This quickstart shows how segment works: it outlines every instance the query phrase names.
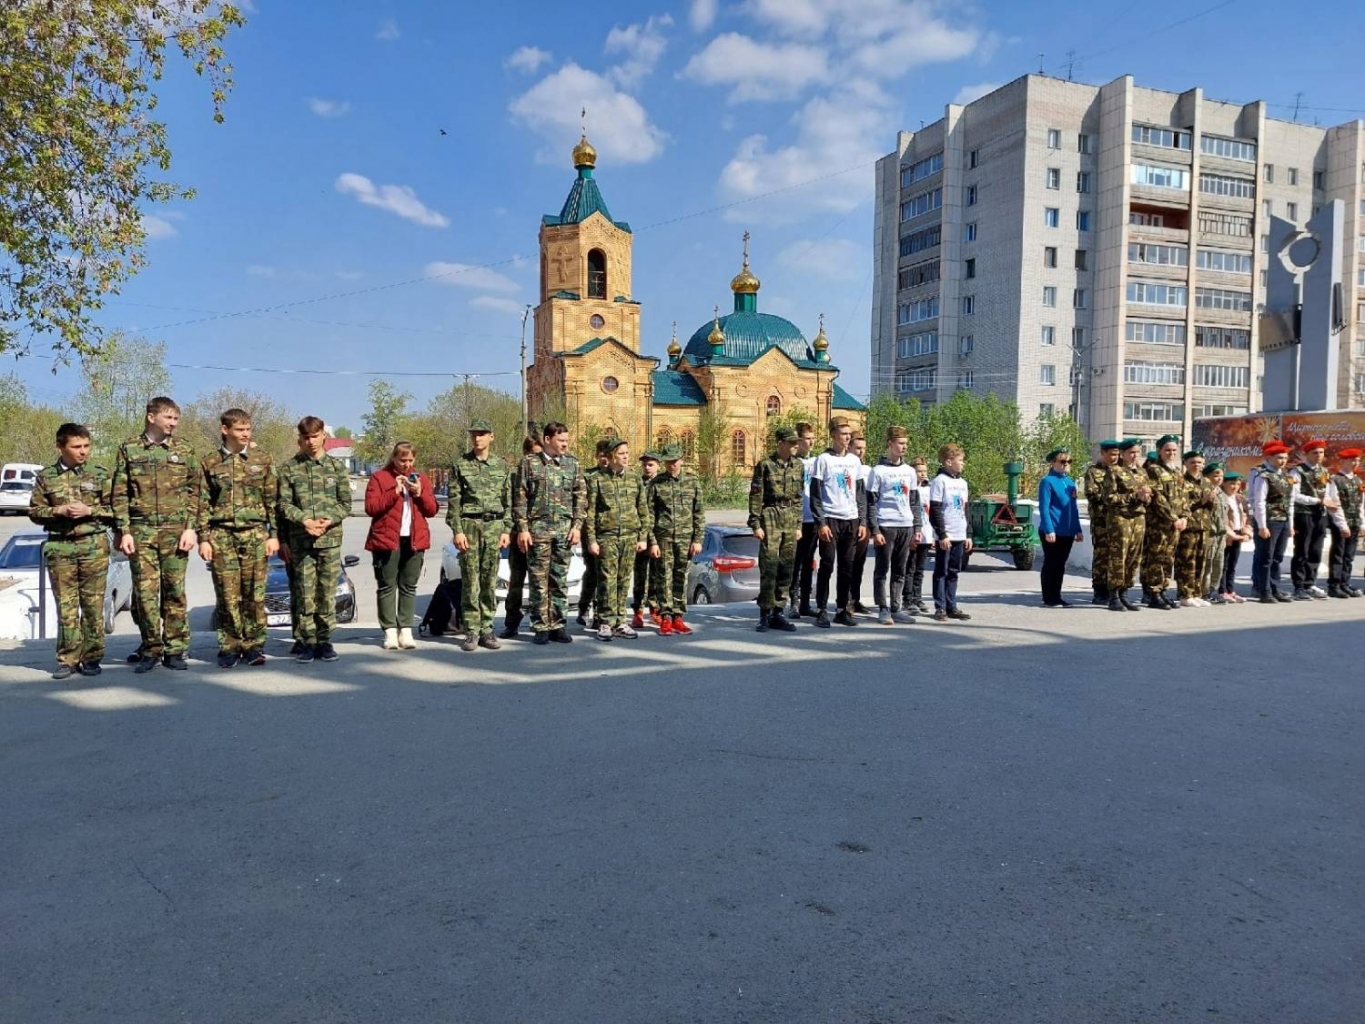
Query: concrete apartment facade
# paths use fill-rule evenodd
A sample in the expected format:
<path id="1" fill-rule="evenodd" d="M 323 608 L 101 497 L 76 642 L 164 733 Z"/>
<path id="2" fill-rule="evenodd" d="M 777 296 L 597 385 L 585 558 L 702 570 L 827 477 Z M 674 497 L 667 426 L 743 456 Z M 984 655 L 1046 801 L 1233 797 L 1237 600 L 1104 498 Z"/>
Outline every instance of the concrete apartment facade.
<path id="1" fill-rule="evenodd" d="M 1344 271 L 1346 330 L 1340 334 L 1339 405 L 1365 405 L 1365 125 L 1358 120 L 1329 129 L 1272 119 L 1262 101 L 1244 105 L 1206 99 L 1199 88 L 1180 94 L 1138 87 L 1129 76 L 1099 87 L 1030 74 L 964 106 L 948 105 L 943 119 L 916 132 L 899 132 L 896 150 L 877 162 L 871 359 L 873 392 L 938 403 L 962 388 L 1015 401 L 1027 416 L 1073 413 L 1091 437 L 1188 435 L 1193 418 L 1258 411 L 1260 358 L 1256 308 L 1264 302 L 1266 268 L 1284 240 L 1269 237 L 1272 215 L 1302 226 L 1323 204 L 1339 199 L 1345 204 Z"/>

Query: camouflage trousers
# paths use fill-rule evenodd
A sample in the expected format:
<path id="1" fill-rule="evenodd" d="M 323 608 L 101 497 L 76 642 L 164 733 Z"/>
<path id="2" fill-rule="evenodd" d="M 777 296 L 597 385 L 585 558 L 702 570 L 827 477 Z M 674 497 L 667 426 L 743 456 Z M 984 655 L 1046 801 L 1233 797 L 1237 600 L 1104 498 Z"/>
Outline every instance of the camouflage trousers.
<path id="1" fill-rule="evenodd" d="M 133 614 L 141 635 L 140 651 L 146 657 L 156 658 L 172 655 L 183 655 L 188 651 L 190 636 L 187 619 L 185 581 L 189 553 L 177 550 L 182 531 L 179 527 L 141 526 L 134 523 L 130 530 L 136 549 L 130 560 L 133 582 Z"/>
<path id="2" fill-rule="evenodd" d="M 1141 564 L 1141 582 L 1144 593 L 1157 593 L 1165 591 L 1171 579 L 1177 540 L 1177 533 L 1171 523 L 1155 523 L 1148 521 L 1146 529 Z"/>
<path id="3" fill-rule="evenodd" d="M 1137 577 L 1143 554 L 1146 524 L 1145 517 L 1139 515 L 1131 518 L 1116 517 L 1109 521 L 1108 556 L 1106 578 L 1107 588 L 1111 594 L 1124 591 L 1132 587 Z"/>
<path id="4" fill-rule="evenodd" d="M 215 528 L 212 535 L 213 556 L 209 566 L 216 597 L 219 650 L 231 653 L 242 653 L 264 647 L 266 636 L 265 596 L 267 573 L 265 547 L 267 532 L 263 526 L 232 530 Z"/>
<path id="5" fill-rule="evenodd" d="M 497 601 L 496 589 L 500 559 L 499 541 L 502 535 L 502 521 L 488 522 L 468 518 L 462 520 L 469 549 L 459 554 L 461 573 L 461 604 L 465 625 L 475 637 L 492 631 Z"/>
<path id="6" fill-rule="evenodd" d="M 633 586 L 631 608 L 638 613 L 647 606 L 652 609 L 658 609 L 658 592 L 654 561 L 646 551 L 636 554 L 633 571 Z"/>
<path id="7" fill-rule="evenodd" d="M 1174 573 L 1179 599 L 1203 598 L 1205 592 L 1206 562 L 1206 533 L 1203 529 L 1192 527 L 1181 532 L 1177 539 L 1174 563 Z"/>
<path id="8" fill-rule="evenodd" d="M 760 514 L 760 525 L 765 534 L 759 548 L 760 591 L 757 604 L 762 611 L 767 612 L 785 608 L 793 575 L 797 546 L 802 531 L 799 502 L 796 507 L 765 507 Z"/>
<path id="9" fill-rule="evenodd" d="M 1202 595 L 1215 594 L 1222 590 L 1222 578 L 1224 571 L 1226 548 L 1225 538 L 1222 530 L 1205 534 L 1205 578 Z"/>
<path id="10" fill-rule="evenodd" d="M 1106 580 L 1111 530 L 1109 521 L 1105 518 L 1091 516 L 1090 525 L 1090 535 L 1092 546 L 1092 562 L 1091 575 L 1093 588 L 1100 591 L 1108 590 Z"/>
<path id="11" fill-rule="evenodd" d="M 690 538 L 680 540 L 664 539 L 657 541 L 661 553 L 659 558 L 660 600 L 662 613 L 670 615 L 683 615 L 687 608 L 687 580 L 691 556 L 689 552 Z"/>
<path id="12" fill-rule="evenodd" d="M 634 573 L 637 533 L 631 532 L 599 535 L 597 540 L 601 553 L 596 559 L 598 566 L 598 583 L 595 601 L 597 619 L 613 627 L 624 624 Z"/>
<path id="13" fill-rule="evenodd" d="M 107 535 L 99 535 L 69 540 L 49 540 L 44 549 L 48 577 L 58 616 L 57 661 L 73 667 L 82 662 L 99 661 L 105 653 L 103 609 L 109 564 L 109 547 Z"/>
<path id="14" fill-rule="evenodd" d="M 533 631 L 538 633 L 564 627 L 567 602 L 567 575 L 572 553 L 567 524 L 554 530 L 541 529 L 533 532 L 532 546 L 528 554 L 528 568 L 530 599 L 530 612 Z"/>
<path id="15" fill-rule="evenodd" d="M 318 548 L 298 538 L 289 548 L 294 569 L 291 585 L 293 589 L 291 607 L 298 608 L 295 617 L 296 639 L 305 644 L 313 646 L 331 642 L 336 623 L 336 591 L 341 567 L 342 553 L 340 546 Z"/>

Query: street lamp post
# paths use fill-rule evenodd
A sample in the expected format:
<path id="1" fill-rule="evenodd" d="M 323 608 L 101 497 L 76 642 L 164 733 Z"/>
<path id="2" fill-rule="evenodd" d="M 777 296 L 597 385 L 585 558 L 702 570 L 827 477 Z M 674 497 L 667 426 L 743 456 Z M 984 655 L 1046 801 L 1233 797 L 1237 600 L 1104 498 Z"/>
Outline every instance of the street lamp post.
<path id="1" fill-rule="evenodd" d="M 521 320 L 520 374 L 522 435 L 523 439 L 529 434 L 529 418 L 527 384 L 526 341 L 526 328 L 528 319 L 532 311 L 532 306 L 526 303 Z"/>

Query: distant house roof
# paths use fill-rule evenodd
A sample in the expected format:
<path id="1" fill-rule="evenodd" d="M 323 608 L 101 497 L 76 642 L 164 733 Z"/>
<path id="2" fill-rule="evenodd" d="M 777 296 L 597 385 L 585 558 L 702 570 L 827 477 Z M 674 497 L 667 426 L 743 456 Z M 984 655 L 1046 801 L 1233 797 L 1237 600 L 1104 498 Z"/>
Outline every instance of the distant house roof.
<path id="1" fill-rule="evenodd" d="M 832 391 L 832 407 L 839 410 L 866 411 L 866 405 L 853 397 L 835 382 Z"/>
<path id="2" fill-rule="evenodd" d="M 348 456 L 351 454 L 354 444 L 354 439 L 350 438 L 337 438 L 327 438 L 324 443 L 324 449 L 326 453 L 336 455 L 343 453 Z"/>
<path id="3" fill-rule="evenodd" d="M 653 400 L 654 405 L 673 406 L 703 406 L 707 404 L 706 396 L 698 383 L 687 373 L 675 370 L 659 370 L 652 373 L 654 395 Z"/>

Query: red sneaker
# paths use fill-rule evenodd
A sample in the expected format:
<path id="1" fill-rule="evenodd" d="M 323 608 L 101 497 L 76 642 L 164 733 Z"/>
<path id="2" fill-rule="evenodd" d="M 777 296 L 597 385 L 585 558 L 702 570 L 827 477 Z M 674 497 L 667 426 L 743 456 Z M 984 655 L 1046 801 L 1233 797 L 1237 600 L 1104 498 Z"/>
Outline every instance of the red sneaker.
<path id="1" fill-rule="evenodd" d="M 640 611 L 636 611 L 633 616 L 631 622 L 631 627 L 636 630 L 644 628 L 644 620 L 643 615 Z"/>
<path id="2" fill-rule="evenodd" d="M 674 631 L 672 623 L 668 616 L 660 616 L 658 619 L 660 635 L 669 635 Z"/>
<path id="3" fill-rule="evenodd" d="M 694 631 L 685 622 L 682 615 L 674 615 L 672 622 L 672 632 L 682 634 L 690 634 Z"/>

